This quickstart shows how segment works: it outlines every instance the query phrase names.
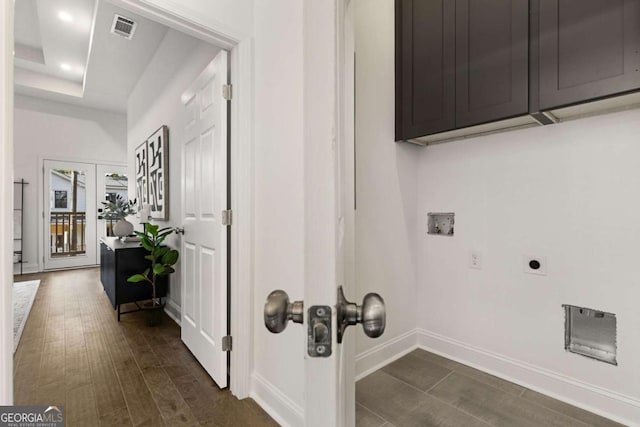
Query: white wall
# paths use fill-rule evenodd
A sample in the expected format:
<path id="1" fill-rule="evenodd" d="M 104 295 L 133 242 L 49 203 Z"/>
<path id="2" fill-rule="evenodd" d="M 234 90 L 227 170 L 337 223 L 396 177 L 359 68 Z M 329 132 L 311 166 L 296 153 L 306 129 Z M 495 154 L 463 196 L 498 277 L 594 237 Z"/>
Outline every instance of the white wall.
<path id="1" fill-rule="evenodd" d="M 640 311 L 636 308 L 640 298 L 638 253 L 640 206 L 640 143 L 640 110 L 636 110 L 429 147 L 420 153 L 418 215 L 422 220 L 416 234 L 419 238 L 419 264 L 418 325 L 427 331 L 585 383 L 635 399 L 640 414 Z M 616 313 L 618 322 L 618 367 L 564 352 L 564 315 L 561 304 L 571 304 Z M 426 236 L 426 214 L 430 211 L 452 211 L 456 213 L 455 237 Z M 546 277 L 523 273 L 524 255 L 546 256 L 548 271 Z M 470 250 L 479 250 L 482 256 L 483 270 L 468 269 Z M 611 412 L 612 406 L 593 408 Z M 564 398 L 577 399 L 570 392 Z"/>
<path id="2" fill-rule="evenodd" d="M 361 375 L 396 353 L 396 347 L 401 344 L 403 338 L 416 327 L 415 303 L 416 285 L 414 262 L 416 222 L 416 203 L 418 155 L 420 148 L 411 145 L 394 143 L 394 2 L 389 0 L 356 1 L 356 260 L 356 278 L 359 298 L 370 292 L 379 292 L 385 300 L 387 311 L 387 328 L 383 336 L 373 341 L 357 330 L 357 373 Z"/>
<path id="3" fill-rule="evenodd" d="M 126 117 L 122 115 L 25 96 L 15 95 L 14 124 L 14 177 L 19 180 L 23 178 L 30 184 L 25 187 L 24 249 L 25 271 L 32 272 L 38 269 L 38 258 L 42 256 L 41 244 L 38 240 L 38 186 L 42 186 L 41 159 L 91 161 L 126 162 Z"/>
<path id="4" fill-rule="evenodd" d="M 386 298 L 388 331 L 381 337 L 382 346 L 361 336 L 358 342 L 358 373 L 362 373 L 420 345 L 579 405 L 630 423 L 640 418 L 640 312 L 636 307 L 640 299 L 638 250 L 640 207 L 640 109 L 559 124 L 481 137 L 422 148 L 394 143 L 394 5 L 392 0 L 366 0 L 358 3 L 356 37 L 357 85 L 357 276 L 360 293 L 376 290 Z M 575 304 L 618 314 L 618 367 L 565 352 L 563 304 Z M 456 213 L 455 237 L 427 236 L 427 212 L 452 211 Z M 548 276 L 523 274 L 523 255 L 546 256 Z M 469 251 L 481 251 L 483 269 L 469 269 Z"/>
<path id="5" fill-rule="evenodd" d="M 181 226 L 182 211 L 181 198 L 181 170 L 182 112 L 182 104 L 180 98 L 183 93 L 216 55 L 219 49 L 211 45 L 170 29 L 166 34 L 158 49 L 130 95 L 128 102 L 127 156 L 130 176 L 134 176 L 134 150 L 162 125 L 167 125 L 169 129 L 169 221 L 153 221 L 163 226 Z M 180 297 L 181 274 L 178 262 L 175 273 L 170 277 L 170 288 L 167 300 L 167 310 L 178 319 L 180 318 L 181 295 Z M 129 180 L 129 198 L 135 198 L 135 179 Z M 175 247 L 181 246 L 177 236 L 173 235 L 166 242 Z"/>
<path id="6" fill-rule="evenodd" d="M 296 0 L 283 0 L 274 2 L 255 2 L 255 72 L 255 114 L 254 142 L 255 182 L 255 225 L 254 246 L 255 274 L 254 309 L 255 316 L 254 339 L 254 376 L 260 384 L 265 382 L 282 393 L 289 404 L 298 411 L 304 408 L 304 377 L 305 337 L 302 325 L 290 324 L 282 334 L 272 335 L 266 329 L 261 315 L 267 295 L 276 288 L 286 290 L 292 300 L 304 300 L 304 159 L 302 75 L 303 70 L 302 3 Z"/>

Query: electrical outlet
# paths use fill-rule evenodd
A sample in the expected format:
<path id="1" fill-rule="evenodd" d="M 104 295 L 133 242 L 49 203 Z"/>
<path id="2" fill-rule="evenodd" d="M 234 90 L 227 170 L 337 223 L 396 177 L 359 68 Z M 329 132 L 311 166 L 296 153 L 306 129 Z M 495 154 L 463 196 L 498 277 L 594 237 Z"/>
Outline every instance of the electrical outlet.
<path id="1" fill-rule="evenodd" d="M 523 258 L 523 270 L 525 273 L 537 275 L 547 275 L 547 266 L 546 257 L 538 256 L 525 255 Z"/>
<path id="2" fill-rule="evenodd" d="M 480 269 L 482 269 L 482 257 L 480 252 L 476 250 L 472 250 L 470 253 L 469 262 L 469 268 Z"/>

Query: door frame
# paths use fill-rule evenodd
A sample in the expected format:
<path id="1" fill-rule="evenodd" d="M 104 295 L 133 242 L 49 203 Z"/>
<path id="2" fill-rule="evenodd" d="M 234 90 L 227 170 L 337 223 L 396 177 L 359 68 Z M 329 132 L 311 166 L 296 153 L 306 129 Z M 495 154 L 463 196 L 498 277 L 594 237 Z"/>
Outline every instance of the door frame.
<path id="1" fill-rule="evenodd" d="M 231 208 L 234 212 L 234 223 L 231 229 L 230 274 L 234 284 L 231 289 L 230 317 L 234 348 L 230 355 L 230 391 L 240 399 L 248 397 L 251 390 L 251 377 L 253 354 L 252 332 L 253 314 L 253 157 L 253 42 L 252 35 L 222 22 L 217 22 L 204 26 L 147 3 L 143 0 L 108 0 L 112 4 L 227 50 L 230 55 L 230 82 L 235 86 L 230 107 L 230 152 L 231 162 L 234 166 L 231 172 Z M 12 248 L 10 238 L 13 225 L 11 216 L 13 169 L 13 1 L 2 1 L 0 5 L 0 20 L 3 29 L 0 37 L 0 236 L 5 236 L 0 243 L 0 283 L 13 283 Z M 12 291 L 10 286 L 0 286 L 0 405 L 11 405 L 13 401 L 13 352 Z"/>
<path id="2" fill-rule="evenodd" d="M 230 378 L 229 387 L 233 395 L 240 399 L 249 397 L 251 390 L 251 373 L 253 369 L 253 339 L 252 328 L 254 316 L 253 309 L 253 208 L 254 189 L 253 181 L 253 36 L 222 22 L 217 21 L 209 26 L 205 26 L 176 15 L 159 7 L 153 6 L 144 0 L 107 0 L 112 4 L 229 51 L 230 80 L 233 87 L 233 98 L 230 104 L 230 146 L 229 150 L 231 169 L 230 180 L 231 208 L 233 212 L 233 225 L 230 232 L 231 247 L 229 252 L 230 262 L 229 276 L 232 284 L 230 295 L 230 323 L 234 350 L 230 352 Z"/>
<path id="3" fill-rule="evenodd" d="M 13 233 L 12 215 L 13 193 L 11 182 L 13 182 L 13 21 L 14 1 L 5 1 L 0 3 L 0 22 L 3 29 L 0 41 L 0 233 L 3 237 L 0 241 L 0 284 L 0 317 L 0 405 L 11 405 L 13 401 L 13 331 L 12 286 L 8 286 L 13 280 L 12 247 L 11 237 Z"/>

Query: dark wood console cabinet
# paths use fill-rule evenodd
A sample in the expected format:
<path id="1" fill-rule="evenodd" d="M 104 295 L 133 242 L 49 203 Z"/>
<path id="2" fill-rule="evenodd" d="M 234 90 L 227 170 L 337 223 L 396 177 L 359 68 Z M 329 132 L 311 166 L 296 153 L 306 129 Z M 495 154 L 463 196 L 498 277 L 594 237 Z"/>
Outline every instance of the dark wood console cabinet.
<path id="1" fill-rule="evenodd" d="M 124 243 L 116 238 L 101 238 L 100 268 L 101 280 L 105 291 L 112 305 L 117 310 L 119 321 L 121 314 L 126 314 L 120 310 L 122 304 L 148 300 L 152 299 L 152 287 L 147 283 L 131 283 L 126 280 L 131 276 L 141 272 L 151 264 L 144 257 L 150 253 L 138 243 Z M 157 297 L 162 298 L 166 296 L 168 287 L 168 277 L 161 279 L 157 286 Z"/>

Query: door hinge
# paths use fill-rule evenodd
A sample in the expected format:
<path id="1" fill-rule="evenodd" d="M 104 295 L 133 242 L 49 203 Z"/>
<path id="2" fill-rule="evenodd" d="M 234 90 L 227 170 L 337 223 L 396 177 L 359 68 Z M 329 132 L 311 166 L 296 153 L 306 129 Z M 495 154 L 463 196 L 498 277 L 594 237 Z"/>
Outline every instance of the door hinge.
<path id="1" fill-rule="evenodd" d="M 222 338 L 222 351 L 228 352 L 226 351 L 232 351 L 232 336 L 228 335 L 223 337 Z"/>
<path id="2" fill-rule="evenodd" d="M 222 212 L 222 225 L 229 226 L 233 225 L 232 224 L 233 217 L 232 214 L 232 210 L 225 210 L 223 211 Z"/>
<path id="3" fill-rule="evenodd" d="M 223 86 L 222 84 L 222 95 L 224 99 L 228 101 L 232 99 L 232 85 L 228 84 L 224 84 Z"/>

